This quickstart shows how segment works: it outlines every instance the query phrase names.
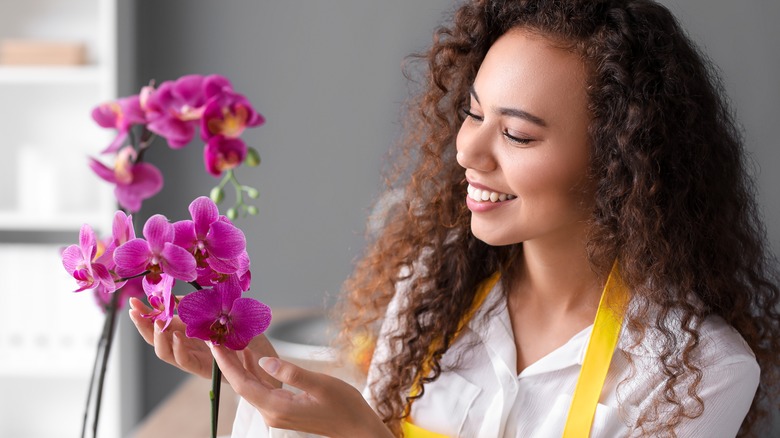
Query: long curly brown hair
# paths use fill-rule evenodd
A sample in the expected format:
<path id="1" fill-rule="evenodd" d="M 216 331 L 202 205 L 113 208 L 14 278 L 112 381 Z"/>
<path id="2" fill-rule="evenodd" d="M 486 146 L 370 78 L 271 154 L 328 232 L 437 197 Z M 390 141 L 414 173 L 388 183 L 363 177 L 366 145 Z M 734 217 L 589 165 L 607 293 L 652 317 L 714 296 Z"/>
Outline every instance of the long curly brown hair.
<path id="1" fill-rule="evenodd" d="M 755 354 L 762 371 L 759 389 L 739 435 L 757 434 L 758 420 L 770 409 L 776 409 L 780 339 L 778 263 L 765 246 L 766 239 L 744 155 L 742 138 L 714 70 L 666 8 L 650 0 L 470 0 L 457 9 L 449 26 L 436 29 L 431 49 L 413 59 L 426 61 L 420 93 L 409 105 L 407 133 L 388 181 L 388 188 L 403 188 L 403 200 L 390 210 L 379 235 L 371 240 L 347 283 L 339 315 L 343 322 L 341 339 L 346 346 L 360 331 L 374 333 L 401 281 L 408 297 L 398 316 L 399 331 L 388 341 L 393 349 L 386 362 L 376 365 L 384 378 L 371 389 L 378 413 L 391 430 L 400 435 L 399 422 L 406 414 L 409 391 L 433 344 L 433 372 L 421 382 L 435 381 L 441 371 L 439 359 L 453 343 L 459 320 L 471 304 L 478 284 L 496 270 L 511 276 L 510 266 L 523 244 L 494 248 L 476 239 L 470 232 L 470 213 L 465 206 L 464 171 L 455 161 L 455 140 L 469 97 L 469 88 L 488 49 L 503 34 L 516 26 L 536 32 L 581 56 L 590 73 L 587 85 L 592 122 L 588 130 L 592 147 L 590 173 L 596 188 L 588 250 L 594 272 L 604 272 L 618 258 L 623 280 L 644 305 L 626 316 L 628 328 L 641 336 L 648 330 L 658 330 L 666 341 L 659 361 L 667 378 L 664 399 L 656 401 L 656 408 L 672 406 L 672 416 L 660 422 L 651 415 L 637 419 L 646 435 L 672 435 L 680 421 L 700 415 L 704 405 L 697 394 L 702 372 L 695 353 L 701 342 L 697 321 L 717 314 L 738 331 Z M 679 337 L 665 321 L 671 309 L 680 312 L 687 337 Z M 648 305 L 662 309 L 661 314 L 648 313 Z"/>

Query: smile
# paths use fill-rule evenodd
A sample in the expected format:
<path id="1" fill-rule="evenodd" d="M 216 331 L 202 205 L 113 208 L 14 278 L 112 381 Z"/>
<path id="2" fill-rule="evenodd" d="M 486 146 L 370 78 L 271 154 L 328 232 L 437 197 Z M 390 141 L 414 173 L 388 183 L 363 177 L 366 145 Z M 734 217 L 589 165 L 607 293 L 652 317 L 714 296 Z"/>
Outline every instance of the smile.
<path id="1" fill-rule="evenodd" d="M 479 202 L 490 202 L 494 203 L 509 200 L 516 198 L 515 195 L 501 193 L 475 188 L 470 183 L 467 187 L 468 196 L 473 200 Z"/>

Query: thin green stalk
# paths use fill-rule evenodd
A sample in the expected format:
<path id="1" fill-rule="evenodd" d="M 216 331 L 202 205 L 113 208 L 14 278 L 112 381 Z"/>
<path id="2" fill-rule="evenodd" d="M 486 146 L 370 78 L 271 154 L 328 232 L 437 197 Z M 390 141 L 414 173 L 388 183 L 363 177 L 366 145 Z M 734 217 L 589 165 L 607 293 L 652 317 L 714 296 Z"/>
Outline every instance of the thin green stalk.
<path id="1" fill-rule="evenodd" d="M 211 407 L 211 411 L 212 431 L 211 438 L 217 438 L 217 432 L 218 418 L 221 383 L 222 376 L 216 360 L 213 360 L 212 367 L 212 390 L 210 391 Z"/>
<path id="2" fill-rule="evenodd" d="M 110 317 L 108 313 L 108 309 L 105 309 L 106 315 L 104 322 L 103 329 L 99 338 L 96 350 L 95 358 L 93 364 L 85 407 L 84 412 L 81 433 L 81 438 L 85 437 L 88 419 L 88 414 L 93 392 L 97 372 L 97 368 L 102 349 L 105 343 L 107 327 L 108 327 Z"/>
<path id="3" fill-rule="evenodd" d="M 119 296 L 122 294 L 117 291 L 112 294 L 112 298 L 107 310 L 108 327 L 105 333 L 106 341 L 103 353 L 96 397 L 95 414 L 93 425 L 93 437 L 97 437 L 97 430 L 101 406 L 103 389 L 108 360 L 113 342 Z"/>

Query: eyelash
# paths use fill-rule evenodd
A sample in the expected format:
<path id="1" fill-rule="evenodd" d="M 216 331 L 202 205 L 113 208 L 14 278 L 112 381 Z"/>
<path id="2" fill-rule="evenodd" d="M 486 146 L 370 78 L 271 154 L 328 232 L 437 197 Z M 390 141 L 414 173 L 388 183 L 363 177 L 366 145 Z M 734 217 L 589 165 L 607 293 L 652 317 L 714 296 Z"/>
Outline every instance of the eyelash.
<path id="1" fill-rule="evenodd" d="M 502 131 L 503 136 L 509 141 L 516 144 L 522 145 L 526 145 L 530 143 L 534 139 L 526 138 L 521 138 L 512 136 L 506 129 Z M 477 115 L 473 113 L 467 108 L 463 108 L 462 111 L 467 119 L 469 118 L 479 122 L 483 121 L 483 117 Z"/>

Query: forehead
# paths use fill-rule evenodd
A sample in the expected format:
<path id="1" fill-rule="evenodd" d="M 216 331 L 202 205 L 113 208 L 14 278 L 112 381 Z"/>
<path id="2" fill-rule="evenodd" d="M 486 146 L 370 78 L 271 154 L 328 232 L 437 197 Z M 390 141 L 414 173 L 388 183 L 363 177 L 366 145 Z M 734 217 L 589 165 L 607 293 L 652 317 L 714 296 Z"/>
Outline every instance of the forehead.
<path id="1" fill-rule="evenodd" d="M 521 29 L 513 29 L 502 36 L 492 45 L 481 65 L 474 83 L 474 89 L 481 100 L 489 101 L 490 105 L 498 107 L 521 107 L 546 119 L 554 119 L 556 115 L 562 111 L 570 110 L 585 111 L 587 107 L 586 78 L 586 69 L 583 60 L 575 53 L 556 46 L 552 40 L 538 34 Z"/>

